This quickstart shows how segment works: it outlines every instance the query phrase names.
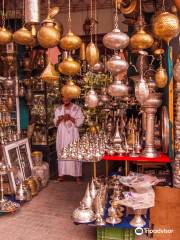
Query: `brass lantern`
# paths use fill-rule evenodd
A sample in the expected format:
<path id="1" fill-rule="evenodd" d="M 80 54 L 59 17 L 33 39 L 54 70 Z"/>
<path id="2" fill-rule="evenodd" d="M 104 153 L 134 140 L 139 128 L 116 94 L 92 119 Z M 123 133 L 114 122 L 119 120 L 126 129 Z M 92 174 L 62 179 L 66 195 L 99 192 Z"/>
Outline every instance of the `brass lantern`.
<path id="1" fill-rule="evenodd" d="M 178 35 L 180 31 L 180 26 L 178 17 L 174 14 L 167 12 L 162 12 L 162 13 L 154 17 L 153 24 L 153 31 L 156 36 L 161 39 L 165 41 L 169 44 L 170 40 Z"/>
<path id="2" fill-rule="evenodd" d="M 70 80 L 62 87 L 61 92 L 62 96 L 73 99 L 74 98 L 78 98 L 80 96 L 81 90 L 79 86 L 75 85 L 75 83 L 71 80 Z"/>
<path id="3" fill-rule="evenodd" d="M 87 46 L 86 51 L 86 59 L 88 63 L 90 66 L 94 66 L 99 60 L 99 51 L 95 44 L 91 41 Z"/>
<path id="4" fill-rule="evenodd" d="M 145 31 L 142 27 L 141 29 L 134 34 L 132 36 L 130 39 L 130 43 L 132 48 L 135 49 L 141 50 L 142 49 L 150 48 L 153 44 L 154 40 L 152 36 L 146 32 Z"/>
<path id="5" fill-rule="evenodd" d="M 44 81 L 48 83 L 52 84 L 59 79 L 59 75 L 55 69 L 53 64 L 50 62 L 48 64 L 42 73 L 40 78 Z"/>
<path id="6" fill-rule="evenodd" d="M 63 60 L 58 66 L 58 69 L 60 73 L 67 75 L 73 75 L 77 74 L 80 70 L 80 64 L 76 61 L 70 56 L 69 56 Z"/>

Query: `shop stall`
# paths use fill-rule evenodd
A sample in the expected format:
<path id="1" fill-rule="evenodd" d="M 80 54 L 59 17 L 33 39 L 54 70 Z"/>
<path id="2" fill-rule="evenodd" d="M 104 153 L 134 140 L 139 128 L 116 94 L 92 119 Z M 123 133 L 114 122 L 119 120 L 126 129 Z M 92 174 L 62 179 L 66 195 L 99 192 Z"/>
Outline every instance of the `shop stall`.
<path id="1" fill-rule="evenodd" d="M 85 162 L 93 165 L 92 179 L 87 185 L 86 191 L 79 206 L 72 213 L 72 220 L 80 230 L 82 223 L 97 228 L 97 240 L 114 239 L 135 239 L 135 235 L 139 234 L 138 229 L 153 229 L 153 225 L 157 223 L 154 208 L 159 212 L 156 195 L 160 198 L 158 189 L 173 190 L 180 187 L 180 109 L 179 105 L 180 89 L 180 62 L 179 47 L 173 46 L 173 42 L 178 38 L 180 29 L 179 16 L 179 1 L 154 1 L 134 0 L 130 1 L 120 0 L 107 1 L 93 0 L 85 1 L 89 12 L 82 26 L 85 35 L 79 36 L 74 31 L 74 22 L 72 18 L 72 11 L 77 8 L 77 1 L 66 1 L 68 12 L 63 12 L 65 27 L 58 20 L 62 5 L 49 0 L 42 14 L 39 0 L 22 0 L 22 14 L 19 15 L 19 10 L 15 8 L 15 16 L 8 13 L 10 5 L 2 0 L 2 18 L 0 32 L 0 172 L 1 191 L 0 213 L 5 214 L 19 210 L 22 204 L 38 194 L 48 183 L 49 179 L 57 176 L 58 167 L 57 160 L 65 162 L 72 161 L 76 163 Z M 57 149 L 56 138 L 58 123 L 55 114 L 55 109 L 60 105 L 62 98 L 71 99 L 82 109 L 84 122 L 78 125 L 76 121 L 71 123 L 79 130 L 80 136 L 76 140 L 69 143 L 61 149 Z M 104 16 L 113 22 L 112 30 L 99 34 L 98 29 L 103 19 L 99 18 L 97 11 L 107 7 L 110 15 Z M 98 163 L 104 161 L 103 176 L 98 176 Z M 126 27 L 126 31 L 121 30 L 122 18 Z"/>

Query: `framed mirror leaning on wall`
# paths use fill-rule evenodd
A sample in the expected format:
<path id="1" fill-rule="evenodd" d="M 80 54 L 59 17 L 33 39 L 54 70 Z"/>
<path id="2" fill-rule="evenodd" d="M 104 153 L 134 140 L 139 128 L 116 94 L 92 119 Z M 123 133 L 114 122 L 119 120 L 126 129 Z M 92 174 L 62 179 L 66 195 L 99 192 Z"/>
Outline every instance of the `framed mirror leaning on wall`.
<path id="1" fill-rule="evenodd" d="M 3 146 L 3 148 L 4 158 L 7 164 L 13 169 L 9 174 L 9 180 L 12 192 L 15 193 L 16 191 L 16 186 L 20 183 L 31 176 L 33 166 L 31 157 L 31 153 L 29 143 L 27 138 L 26 138 Z"/>

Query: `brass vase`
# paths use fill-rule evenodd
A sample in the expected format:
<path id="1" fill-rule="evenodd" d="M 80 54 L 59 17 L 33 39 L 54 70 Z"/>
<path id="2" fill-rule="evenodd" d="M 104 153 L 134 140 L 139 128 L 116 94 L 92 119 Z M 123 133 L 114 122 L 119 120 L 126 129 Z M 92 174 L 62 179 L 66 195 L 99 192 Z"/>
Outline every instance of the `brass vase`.
<path id="1" fill-rule="evenodd" d="M 99 60 L 99 51 L 95 44 L 92 42 L 91 42 L 87 45 L 86 50 L 86 59 L 88 63 L 90 66 L 94 66 Z"/>
<path id="2" fill-rule="evenodd" d="M 26 179 L 24 183 L 26 185 L 31 189 L 31 192 L 32 196 L 36 196 L 38 193 L 38 187 L 36 182 L 34 178 L 33 177 L 29 177 L 31 178 Z"/>
<path id="3" fill-rule="evenodd" d="M 61 39 L 60 44 L 60 46 L 62 49 L 70 51 L 80 48 L 82 42 L 80 38 L 72 32 L 70 31 Z"/>
<path id="4" fill-rule="evenodd" d="M 70 56 L 69 56 L 63 60 L 58 66 L 58 68 L 59 72 L 65 75 L 73 75 L 77 74 L 80 70 L 80 64 L 76 61 Z"/>
<path id="5" fill-rule="evenodd" d="M 50 61 L 42 73 L 40 77 L 42 80 L 48 83 L 52 84 L 59 79 L 59 75 L 57 71 L 55 70 L 54 66 Z"/>
<path id="6" fill-rule="evenodd" d="M 60 33 L 55 26 L 55 23 L 53 19 L 46 18 L 42 23 L 42 25 L 39 30 L 37 36 L 37 38 L 41 46 L 45 48 L 52 48 L 58 45 L 60 40 Z"/>
<path id="7" fill-rule="evenodd" d="M 78 98 L 80 96 L 81 90 L 79 86 L 75 85 L 75 83 L 71 80 L 70 80 L 62 87 L 61 92 L 62 96 L 73 99 L 74 98 Z"/>
<path id="8" fill-rule="evenodd" d="M 12 40 L 12 33 L 9 31 L 4 27 L 3 27 L 1 28 L 0 29 L 0 45 L 5 45 L 11 42 Z"/>
<path id="9" fill-rule="evenodd" d="M 169 44 L 170 40 L 175 37 L 177 36 L 180 31 L 180 26 L 178 17 L 174 14 L 167 12 L 163 12 L 154 17 L 153 22 L 153 31 L 156 36 L 161 39 L 165 41 Z"/>
<path id="10" fill-rule="evenodd" d="M 33 39 L 33 37 L 31 31 L 29 31 L 24 25 L 22 28 L 16 31 L 13 35 L 13 39 L 15 43 L 22 45 L 28 45 L 32 43 Z"/>
<path id="11" fill-rule="evenodd" d="M 150 48 L 153 44 L 154 40 L 152 36 L 150 34 L 146 33 L 144 29 L 142 28 L 134 34 L 132 36 L 130 39 L 130 43 L 132 48 L 135 49 L 141 50 L 142 49 Z"/>
<path id="12" fill-rule="evenodd" d="M 167 74 L 166 69 L 161 66 L 156 70 L 155 77 L 156 86 L 159 88 L 164 88 L 166 86 L 168 78 Z"/>

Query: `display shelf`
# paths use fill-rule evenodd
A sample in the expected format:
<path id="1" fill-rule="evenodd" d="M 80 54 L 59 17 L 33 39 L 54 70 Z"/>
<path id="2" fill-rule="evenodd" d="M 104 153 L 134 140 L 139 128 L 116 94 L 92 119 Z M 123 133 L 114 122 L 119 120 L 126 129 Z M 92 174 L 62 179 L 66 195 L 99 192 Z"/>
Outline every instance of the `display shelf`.
<path id="1" fill-rule="evenodd" d="M 159 153 L 161 154 L 157 157 L 155 158 L 149 158 L 141 156 L 141 155 L 137 157 L 133 157 L 125 155 L 121 156 L 116 155 L 110 156 L 111 155 L 106 155 L 102 158 L 103 160 L 112 161 L 132 161 L 147 162 L 151 162 L 166 163 L 170 163 L 171 161 L 171 159 L 166 155 L 162 153 Z"/>

